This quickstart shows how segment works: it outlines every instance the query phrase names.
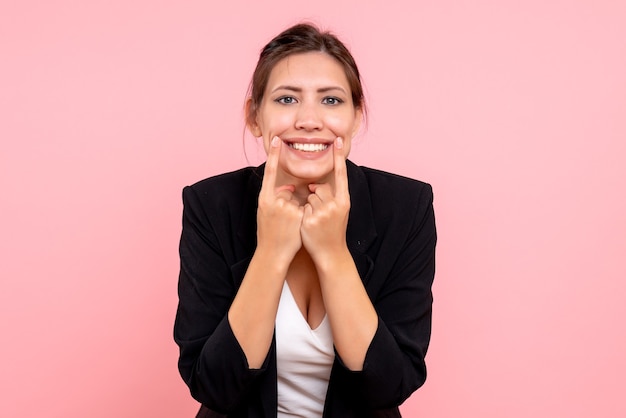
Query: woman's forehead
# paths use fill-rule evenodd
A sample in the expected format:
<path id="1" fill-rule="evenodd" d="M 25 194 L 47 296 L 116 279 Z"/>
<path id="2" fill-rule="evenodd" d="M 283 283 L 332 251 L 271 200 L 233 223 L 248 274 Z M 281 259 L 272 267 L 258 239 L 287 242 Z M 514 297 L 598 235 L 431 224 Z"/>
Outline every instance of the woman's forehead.
<path id="1" fill-rule="evenodd" d="M 304 89 L 312 88 L 317 89 L 327 87 L 341 87 L 348 92 L 350 91 L 348 79 L 342 66 L 336 59 L 324 52 L 309 52 L 305 53 L 292 54 L 282 59 L 275 65 L 270 74 L 267 86 L 269 92 L 282 85 Z"/>

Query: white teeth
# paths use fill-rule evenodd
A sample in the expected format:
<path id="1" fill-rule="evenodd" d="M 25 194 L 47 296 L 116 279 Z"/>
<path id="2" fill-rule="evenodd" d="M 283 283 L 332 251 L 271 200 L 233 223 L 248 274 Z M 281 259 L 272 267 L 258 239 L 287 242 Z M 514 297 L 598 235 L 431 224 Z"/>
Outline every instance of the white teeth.
<path id="1" fill-rule="evenodd" d="M 328 144 L 322 144 L 300 143 L 290 143 L 289 146 L 297 150 L 308 152 L 319 152 L 324 150 L 328 148 Z"/>

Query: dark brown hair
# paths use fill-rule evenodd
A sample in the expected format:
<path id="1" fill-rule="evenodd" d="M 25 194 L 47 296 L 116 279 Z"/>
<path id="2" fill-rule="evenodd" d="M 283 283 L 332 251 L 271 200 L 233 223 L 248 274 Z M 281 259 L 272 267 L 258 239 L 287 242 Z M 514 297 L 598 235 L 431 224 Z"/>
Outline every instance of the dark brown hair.
<path id="1" fill-rule="evenodd" d="M 258 109 L 262 101 L 271 71 L 278 62 L 290 55 L 294 54 L 312 52 L 323 52 L 334 58 L 343 68 L 349 84 L 354 107 L 361 110 L 365 116 L 366 110 L 363 89 L 358 69 L 353 57 L 345 45 L 334 35 L 327 31 L 323 32 L 313 25 L 308 23 L 300 23 L 285 30 L 269 42 L 262 50 L 249 87 L 249 96 L 251 100 L 246 116 L 248 123 L 253 123 Z"/>

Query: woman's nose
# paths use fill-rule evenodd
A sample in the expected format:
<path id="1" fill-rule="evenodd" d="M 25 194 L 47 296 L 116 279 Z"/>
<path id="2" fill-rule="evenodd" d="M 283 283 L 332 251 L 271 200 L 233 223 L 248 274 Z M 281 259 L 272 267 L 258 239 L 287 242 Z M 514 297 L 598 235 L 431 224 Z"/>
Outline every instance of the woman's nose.
<path id="1" fill-rule="evenodd" d="M 299 106 L 297 111 L 295 125 L 296 129 L 313 130 L 317 130 L 321 129 L 323 124 L 321 116 L 318 109 L 313 105 L 304 104 Z"/>

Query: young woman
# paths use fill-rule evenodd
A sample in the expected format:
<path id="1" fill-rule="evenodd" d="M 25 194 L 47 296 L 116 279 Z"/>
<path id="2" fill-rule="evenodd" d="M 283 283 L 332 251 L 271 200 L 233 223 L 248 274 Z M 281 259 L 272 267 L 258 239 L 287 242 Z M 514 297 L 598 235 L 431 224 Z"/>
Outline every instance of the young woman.
<path id="1" fill-rule="evenodd" d="M 301 23 L 276 36 L 262 51 L 253 77 L 246 107 L 248 130 L 262 140 L 267 154 L 266 164 L 206 179 L 184 189 L 183 229 L 180 246 L 181 267 L 175 339 L 180 348 L 179 370 L 194 398 L 203 404 L 198 417 L 400 417 L 398 406 L 426 380 L 424 359 L 430 338 L 433 276 L 436 236 L 430 186 L 425 183 L 353 164 L 346 159 L 366 109 L 358 68 L 346 47 L 333 35 Z"/>

